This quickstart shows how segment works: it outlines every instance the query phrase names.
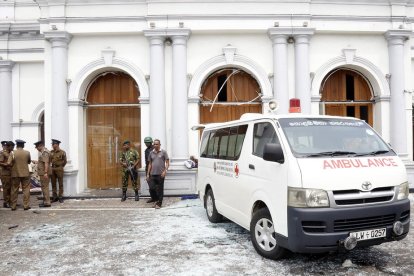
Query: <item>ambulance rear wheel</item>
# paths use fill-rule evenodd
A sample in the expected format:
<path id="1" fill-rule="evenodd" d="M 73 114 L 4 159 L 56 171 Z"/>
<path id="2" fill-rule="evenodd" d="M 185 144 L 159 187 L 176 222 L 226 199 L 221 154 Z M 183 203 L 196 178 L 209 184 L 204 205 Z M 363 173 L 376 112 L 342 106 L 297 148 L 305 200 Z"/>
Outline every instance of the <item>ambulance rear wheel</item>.
<path id="1" fill-rule="evenodd" d="M 210 188 L 206 193 L 205 202 L 207 216 L 210 222 L 217 223 L 221 221 L 222 221 L 222 215 L 218 213 L 215 204 L 215 200 L 213 192 Z"/>
<path id="2" fill-rule="evenodd" d="M 263 208 L 254 213 L 250 225 L 250 233 L 252 242 L 255 249 L 261 256 L 271 259 L 276 260 L 282 258 L 286 254 L 287 250 L 279 246 L 276 241 L 274 225 L 270 214 L 269 209 Z"/>

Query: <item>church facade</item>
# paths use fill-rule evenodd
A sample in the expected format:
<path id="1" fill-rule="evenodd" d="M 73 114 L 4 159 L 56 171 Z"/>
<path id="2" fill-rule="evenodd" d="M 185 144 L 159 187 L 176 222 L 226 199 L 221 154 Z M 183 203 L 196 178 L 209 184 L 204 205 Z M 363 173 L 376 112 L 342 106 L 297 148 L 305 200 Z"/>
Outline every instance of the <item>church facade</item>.
<path id="1" fill-rule="evenodd" d="M 5 0 L 0 3 L 0 140 L 24 139 L 33 156 L 37 156 L 33 143 L 42 139 L 48 148 L 51 138 L 62 140 L 61 148 L 67 151 L 69 162 L 65 169 L 65 191 L 73 196 L 87 189 L 120 188 L 119 159 L 123 140 L 130 140 L 141 154 L 141 165 L 145 167 L 143 139 L 147 136 L 160 139 L 162 148 L 166 149 L 171 159 L 171 167 L 166 180 L 166 194 L 195 194 L 196 169 L 186 169 L 184 162 L 192 155 L 196 156 L 201 133 L 190 129 L 194 125 L 232 120 L 247 112 L 268 112 L 267 104 L 274 98 L 279 104 L 278 114 L 289 112 L 289 98 L 300 98 L 302 113 L 350 116 L 364 119 L 395 149 L 406 165 L 409 177 L 410 187 L 414 189 L 413 134 L 414 49 L 413 35 L 414 0 L 337 1 L 319 0 L 204 1 L 188 0 L 88 0 Z M 144 195 L 148 189 L 141 177 Z"/>

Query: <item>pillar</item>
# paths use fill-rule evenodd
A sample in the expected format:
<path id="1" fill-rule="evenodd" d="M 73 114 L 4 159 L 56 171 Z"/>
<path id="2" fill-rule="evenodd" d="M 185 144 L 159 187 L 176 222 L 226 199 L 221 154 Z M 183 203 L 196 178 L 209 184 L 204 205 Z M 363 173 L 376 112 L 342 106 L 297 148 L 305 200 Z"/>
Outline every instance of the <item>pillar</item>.
<path id="1" fill-rule="evenodd" d="M 172 41 L 172 130 L 172 162 L 178 161 L 177 162 L 188 160 L 188 105 L 187 72 L 187 41 L 190 34 L 190 30 L 180 30 L 171 35 Z"/>
<path id="2" fill-rule="evenodd" d="M 50 108 L 51 116 L 51 138 L 60 140 L 62 149 L 69 151 L 69 130 L 68 107 L 68 95 L 66 79 L 67 79 L 68 65 L 68 45 L 72 36 L 67 32 L 61 31 L 44 32 L 45 39 L 51 43 L 51 74 L 50 78 L 51 82 L 51 104 Z"/>
<path id="3" fill-rule="evenodd" d="M 150 48 L 150 93 L 149 101 L 150 99 L 150 135 L 155 139 L 160 139 L 163 148 L 166 148 L 166 114 L 165 91 L 165 73 L 164 62 L 165 64 L 164 55 L 164 36 L 156 32 L 148 31 L 144 32 L 145 36 L 147 36 L 149 40 Z"/>
<path id="4" fill-rule="evenodd" d="M 389 72 L 390 74 L 390 91 L 391 95 L 390 104 L 390 136 L 391 144 L 398 154 L 404 157 L 408 157 L 407 142 L 406 115 L 405 106 L 406 106 L 404 93 L 405 87 L 404 51 L 404 43 L 409 37 L 411 32 L 407 30 L 391 30 L 386 32 L 385 37 L 388 42 Z"/>
<path id="5" fill-rule="evenodd" d="M 12 128 L 11 124 L 13 119 L 12 117 L 13 113 L 12 106 L 12 69 L 15 63 L 10 60 L 4 60 L 0 59 L 0 134 L 1 132 L 0 138 L 2 141 L 5 140 L 9 141 L 13 139 Z"/>
<path id="6" fill-rule="evenodd" d="M 278 103 L 279 107 L 277 111 L 278 114 L 283 114 L 288 113 L 289 109 L 289 101 L 288 78 L 288 70 L 287 41 L 289 37 L 288 33 L 291 32 L 291 29 L 287 30 L 284 28 L 270 28 L 268 32 L 269 36 L 272 41 L 273 49 L 273 61 L 274 81 L 273 86 L 274 98 Z"/>
<path id="7" fill-rule="evenodd" d="M 315 31 L 312 29 L 298 29 L 294 32 L 295 48 L 295 92 L 296 98 L 299 98 L 301 103 L 301 112 L 304 114 L 311 114 L 311 96 L 310 81 L 309 58 L 309 43 L 311 36 Z"/>

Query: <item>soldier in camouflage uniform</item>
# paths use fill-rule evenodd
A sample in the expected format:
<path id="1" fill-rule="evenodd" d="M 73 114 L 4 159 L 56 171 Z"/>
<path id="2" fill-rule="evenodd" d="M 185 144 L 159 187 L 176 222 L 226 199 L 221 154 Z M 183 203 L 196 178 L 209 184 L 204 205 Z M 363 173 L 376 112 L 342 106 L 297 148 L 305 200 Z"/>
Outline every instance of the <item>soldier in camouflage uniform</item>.
<path id="1" fill-rule="evenodd" d="M 123 144 L 123 152 L 121 153 L 120 162 L 122 169 L 121 173 L 122 175 L 122 192 L 123 192 L 121 201 L 126 201 L 126 195 L 128 184 L 128 179 L 131 178 L 132 186 L 135 192 L 135 201 L 139 201 L 139 197 L 138 190 L 140 189 L 140 185 L 138 182 L 138 175 L 136 170 L 139 162 L 139 153 L 135 150 L 130 148 L 130 141 L 125 141 Z"/>
<path id="2" fill-rule="evenodd" d="M 52 138 L 52 144 L 53 150 L 50 151 L 51 176 L 52 189 L 53 195 L 53 202 L 60 201 L 58 202 L 63 203 L 63 183 L 64 167 L 67 162 L 66 152 L 60 148 L 60 141 Z M 57 180 L 59 183 L 59 192 L 57 192 Z"/>
<path id="3" fill-rule="evenodd" d="M 9 141 L 3 141 L 1 142 L 3 149 L 0 153 L 0 176 L 2 184 L 3 192 L 3 201 L 4 199 L 3 207 L 6 208 L 10 208 L 11 190 L 11 167 L 7 165 L 7 162 L 11 151 L 11 147 L 8 142 Z"/>

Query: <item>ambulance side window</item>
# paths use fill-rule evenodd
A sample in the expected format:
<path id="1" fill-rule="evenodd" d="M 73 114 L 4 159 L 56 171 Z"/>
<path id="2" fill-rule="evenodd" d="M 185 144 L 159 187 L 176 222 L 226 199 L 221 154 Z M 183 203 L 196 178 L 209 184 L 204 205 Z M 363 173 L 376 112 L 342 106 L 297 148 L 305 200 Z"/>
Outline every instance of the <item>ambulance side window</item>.
<path id="1" fill-rule="evenodd" d="M 206 131 L 207 132 L 203 132 L 202 140 L 201 141 L 200 152 L 200 156 L 202 157 L 206 157 L 207 155 L 207 149 L 209 138 L 210 132 Z"/>
<path id="2" fill-rule="evenodd" d="M 216 135 L 216 131 L 211 131 L 211 133 L 209 139 L 207 150 L 207 157 L 211 158 L 215 158 L 218 154 L 218 148 L 219 136 Z"/>
<path id="3" fill-rule="evenodd" d="M 236 144 L 235 155 L 235 159 L 233 160 L 237 160 L 240 156 L 240 155 L 245 137 L 246 135 L 247 129 L 247 125 L 242 125 L 238 127 L 238 134 Z"/>
<path id="4" fill-rule="evenodd" d="M 220 136 L 219 149 L 219 154 L 218 159 L 227 159 L 227 151 L 229 138 L 229 134 L 230 128 L 225 128 L 217 131 L 218 132 Z"/>
<path id="5" fill-rule="evenodd" d="M 238 127 L 231 127 L 230 129 L 229 136 L 229 140 L 227 154 L 228 159 L 233 160 L 235 160 L 236 156 L 236 147 L 238 132 Z"/>
<path id="6" fill-rule="evenodd" d="M 268 122 L 264 122 L 262 123 L 257 123 L 254 125 L 253 136 L 254 134 L 253 141 L 253 154 L 259 157 L 263 157 L 263 152 L 264 148 L 267 143 L 274 143 L 279 144 L 279 140 L 272 124 Z"/>
<path id="7" fill-rule="evenodd" d="M 220 159 L 227 160 L 236 160 L 239 158 L 246 133 L 247 129 L 247 125 L 243 125 L 237 126 L 213 130 L 203 133 L 200 149 L 200 156 L 203 157 Z"/>

